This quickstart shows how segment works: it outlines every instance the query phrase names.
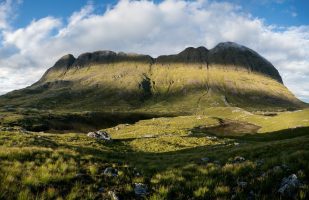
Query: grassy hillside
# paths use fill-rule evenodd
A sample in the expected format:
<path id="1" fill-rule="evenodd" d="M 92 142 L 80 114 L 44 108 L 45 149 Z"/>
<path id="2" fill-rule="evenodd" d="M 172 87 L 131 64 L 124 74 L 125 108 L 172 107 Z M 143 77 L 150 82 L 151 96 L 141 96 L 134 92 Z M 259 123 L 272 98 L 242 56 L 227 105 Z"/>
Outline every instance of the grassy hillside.
<path id="1" fill-rule="evenodd" d="M 308 176 L 309 172 L 308 163 L 309 153 L 308 144 L 309 140 L 308 133 L 309 129 L 308 110 L 280 113 L 276 116 L 272 113 L 251 113 L 238 108 L 221 108 L 207 109 L 204 114 L 188 116 L 165 117 L 143 120 L 133 124 L 121 124 L 105 130 L 113 137 L 113 142 L 104 142 L 90 138 L 83 134 L 71 133 L 60 134 L 27 132 L 16 128 L 11 130 L 2 129 L 0 136 L 0 199 L 111 199 L 112 192 L 122 199 L 134 199 L 139 198 L 134 193 L 135 183 L 144 183 L 148 188 L 148 194 L 140 199 L 246 199 L 250 198 L 263 199 L 280 199 L 279 189 L 282 179 L 294 173 L 302 184 L 295 192 L 295 199 L 307 199 L 309 194 Z M 108 166 L 118 170 L 118 175 L 114 177 L 103 173 Z M 242 156 L 245 160 L 235 161 L 236 156 Z"/>
<path id="2" fill-rule="evenodd" d="M 23 89 L 11 92 L 0 97 L 0 199 L 58 199 L 149 199 L 153 200 L 174 199 L 309 199 L 309 147 L 309 106 L 297 99 L 282 83 L 282 79 L 273 65 L 250 49 L 233 43 L 221 43 L 210 51 L 204 47 L 188 48 L 176 55 L 161 56 L 155 59 L 145 55 L 117 53 L 110 51 L 101 51 L 83 54 L 76 58 L 71 55 L 64 56 L 33 85 Z M 108 142 L 88 137 L 85 133 L 101 129 L 107 132 L 113 139 Z M 278 192 L 287 177 L 297 178 L 297 184 L 287 192 Z M 145 195 L 136 194 L 146 189 Z"/>
<path id="3" fill-rule="evenodd" d="M 12 92 L 4 96 L 0 97 L 0 105 L 2 106 L 47 109 L 77 111 L 132 111 L 137 110 L 140 112 L 172 112 L 174 111 L 192 113 L 200 112 L 209 107 L 228 106 L 236 106 L 248 109 L 263 110 L 282 110 L 299 108 L 304 106 L 284 85 L 269 77 L 253 72 L 249 73 L 244 70 L 230 70 L 215 66 L 207 68 L 205 65 L 195 64 L 159 64 L 151 65 L 143 63 L 125 62 L 111 64 L 95 65 L 78 69 L 72 68 L 66 71 L 58 70 L 48 73 L 43 77 L 44 81 L 41 81 L 34 85 L 25 89 Z"/>

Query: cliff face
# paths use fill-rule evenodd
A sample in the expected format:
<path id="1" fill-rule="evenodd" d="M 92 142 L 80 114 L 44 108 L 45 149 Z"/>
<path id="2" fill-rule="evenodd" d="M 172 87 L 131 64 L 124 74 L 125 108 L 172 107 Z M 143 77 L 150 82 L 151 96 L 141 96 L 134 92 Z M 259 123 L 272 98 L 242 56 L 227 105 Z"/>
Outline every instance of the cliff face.
<path id="1" fill-rule="evenodd" d="M 190 47 L 175 55 L 164 55 L 156 58 L 146 55 L 136 54 L 116 53 L 112 51 L 100 51 L 82 54 L 76 58 L 70 54 L 62 57 L 43 76 L 40 80 L 31 86 L 22 90 L 12 92 L 0 98 L 0 105 L 7 104 L 8 100 L 11 104 L 29 107 L 42 107 L 50 109 L 56 109 L 60 108 L 88 110 L 120 110 L 125 111 L 134 110 L 196 112 L 212 106 L 236 106 L 257 109 L 275 109 L 298 108 L 304 105 L 283 85 L 280 75 L 272 64 L 253 50 L 235 43 L 221 43 L 209 50 L 204 47 L 194 48 Z"/>

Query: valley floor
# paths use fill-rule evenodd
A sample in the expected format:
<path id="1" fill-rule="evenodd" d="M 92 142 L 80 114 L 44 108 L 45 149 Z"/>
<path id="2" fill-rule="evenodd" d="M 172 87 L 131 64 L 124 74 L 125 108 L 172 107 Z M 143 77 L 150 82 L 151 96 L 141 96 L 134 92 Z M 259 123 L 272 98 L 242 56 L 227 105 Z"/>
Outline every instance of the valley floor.
<path id="1" fill-rule="evenodd" d="M 309 199 L 309 110 L 278 113 L 251 113 L 239 108 L 210 108 L 200 115 L 170 117 L 160 117 L 151 119 L 141 120 L 133 124 L 121 124 L 104 130 L 112 136 L 112 141 L 97 140 L 81 133 L 60 133 L 32 132 L 16 127 L 2 127 L 0 132 L 0 199 L 153 199 Z"/>

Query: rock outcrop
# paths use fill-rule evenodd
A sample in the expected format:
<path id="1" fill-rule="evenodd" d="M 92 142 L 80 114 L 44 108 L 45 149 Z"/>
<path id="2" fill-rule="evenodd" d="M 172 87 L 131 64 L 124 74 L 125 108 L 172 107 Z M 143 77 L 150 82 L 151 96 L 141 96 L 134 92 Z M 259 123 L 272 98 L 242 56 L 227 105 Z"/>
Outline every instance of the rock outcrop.
<path id="1" fill-rule="evenodd" d="M 98 131 L 94 132 L 90 132 L 86 135 L 89 137 L 102 140 L 106 141 L 110 141 L 112 140 L 108 133 L 104 131 Z"/>
<path id="2" fill-rule="evenodd" d="M 224 43 L 220 43 L 208 52 L 208 65 L 221 65 L 227 67 L 235 68 L 235 70 L 240 69 L 245 69 L 249 71 L 261 73 L 273 78 L 279 82 L 282 83 L 281 77 L 275 67 L 271 63 L 261 56 L 256 52 L 244 46 L 235 43 L 229 42 Z"/>
<path id="3" fill-rule="evenodd" d="M 171 55 L 163 55 L 153 59 L 150 55 L 136 54 L 128 54 L 121 52 L 117 53 L 112 51 L 98 51 L 90 53 L 89 52 L 81 54 L 75 60 L 74 56 L 70 54 L 66 55 L 59 59 L 51 69 L 68 69 L 71 67 L 80 68 L 96 64 L 103 64 L 119 62 L 142 62 L 151 64 L 155 63 L 159 64 L 174 63 L 199 63 L 209 67 L 216 65 L 219 65 L 228 68 L 241 69 L 245 69 L 251 72 L 257 72 L 269 76 L 282 83 L 282 80 L 278 72 L 272 64 L 256 52 L 244 46 L 231 42 L 226 42 L 224 43 L 220 43 L 212 49 L 210 50 L 202 46 L 197 48 L 189 47 L 177 54 Z"/>

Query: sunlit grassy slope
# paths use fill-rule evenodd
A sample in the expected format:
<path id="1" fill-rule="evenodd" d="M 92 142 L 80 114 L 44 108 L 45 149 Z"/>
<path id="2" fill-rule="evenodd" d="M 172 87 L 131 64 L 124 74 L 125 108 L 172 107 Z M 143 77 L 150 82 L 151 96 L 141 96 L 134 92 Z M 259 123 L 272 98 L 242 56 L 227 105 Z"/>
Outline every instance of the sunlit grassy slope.
<path id="1" fill-rule="evenodd" d="M 104 142 L 90 138 L 84 134 L 70 133 L 59 134 L 51 133 L 41 133 L 18 131 L 18 127 L 10 131 L 0 131 L 0 199 L 110 199 L 110 191 L 114 192 L 117 196 L 123 199 L 136 199 L 134 192 L 134 183 L 143 183 L 147 185 L 149 194 L 143 199 L 232 199 L 247 199 L 251 194 L 257 199 L 277 199 L 281 198 L 277 191 L 280 186 L 282 178 L 295 173 L 303 185 L 296 192 L 296 199 L 307 199 L 309 194 L 308 176 L 309 140 L 309 110 L 278 113 L 266 113 L 262 112 L 252 113 L 239 108 L 231 108 L 222 107 L 206 109 L 203 113 L 189 116 L 165 117 L 143 120 L 133 124 L 121 124 L 105 130 L 111 134 L 113 142 Z M 112 167 L 119 170 L 118 177 L 111 177 L 103 174 L 105 167 Z M 244 157 L 245 161 L 238 163 L 232 162 L 236 155 Z M 253 124 L 259 128 L 256 133 L 250 131 L 252 127 L 247 124 Z M 234 122 L 232 129 L 224 122 Z M 246 187 L 241 186 L 239 182 L 247 182 Z M 202 161 L 206 156 L 210 161 Z"/>
<path id="2" fill-rule="evenodd" d="M 5 106 L 36 108 L 45 109 L 68 110 L 80 111 L 84 110 L 119 111 L 137 110 L 143 112 L 181 112 L 194 113 L 202 111 L 209 107 L 228 106 L 238 106 L 243 108 L 259 110 L 279 110 L 294 109 L 306 106 L 297 99 L 294 96 L 285 86 L 273 79 L 265 75 L 238 69 L 237 70 L 224 68 L 219 65 L 208 66 L 201 64 L 183 64 L 179 63 L 163 64 L 151 64 L 140 62 L 119 62 L 115 63 L 96 65 L 91 65 L 88 67 L 52 70 L 45 74 L 41 80 L 32 86 L 22 90 L 12 92 L 0 98 L 0 105 Z"/>

